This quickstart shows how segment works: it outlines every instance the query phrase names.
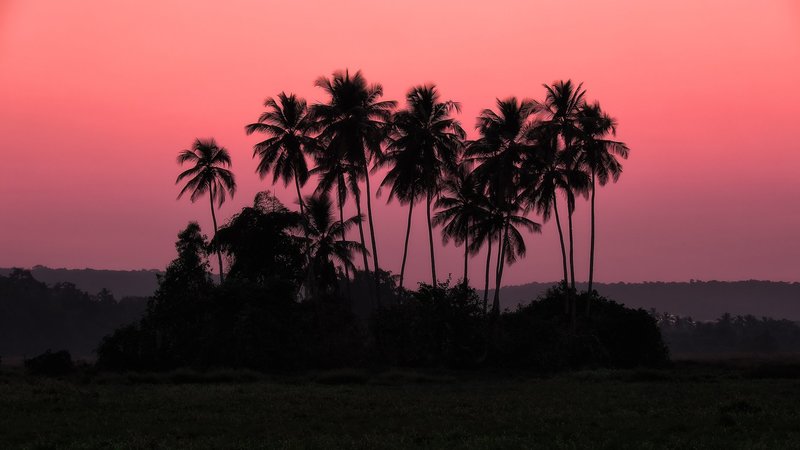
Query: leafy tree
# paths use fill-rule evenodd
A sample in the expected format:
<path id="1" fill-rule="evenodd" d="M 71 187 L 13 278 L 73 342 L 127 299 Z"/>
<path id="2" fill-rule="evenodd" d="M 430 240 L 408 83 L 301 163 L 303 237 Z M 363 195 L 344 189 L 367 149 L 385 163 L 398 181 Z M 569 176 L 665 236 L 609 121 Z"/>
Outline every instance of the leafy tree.
<path id="1" fill-rule="evenodd" d="M 228 192 L 232 197 L 236 189 L 234 174 L 227 168 L 231 166 L 231 159 L 227 149 L 219 146 L 213 138 L 208 139 L 196 139 L 190 148 L 180 152 L 177 159 L 178 164 L 193 163 L 194 166 L 180 173 L 177 179 L 176 184 L 185 179 L 189 179 L 179 193 L 178 198 L 182 197 L 187 192 L 191 192 L 190 198 L 192 203 L 207 193 L 209 194 L 213 225 L 216 235 L 217 229 L 217 224 L 214 206 L 215 200 L 220 207 L 225 200 Z M 217 252 L 219 261 L 220 281 L 224 281 L 223 266 L 221 252 Z"/>
<path id="2" fill-rule="evenodd" d="M 304 259 L 301 239 L 293 235 L 292 231 L 301 225 L 303 216 L 289 210 L 267 190 L 256 194 L 252 207 L 245 207 L 221 228 L 212 243 L 214 247 L 227 253 L 230 258 L 230 277 L 238 279 L 246 279 L 261 286 L 279 284 L 286 285 L 286 289 L 296 290 L 295 286 L 302 280 Z"/>
<path id="3" fill-rule="evenodd" d="M 450 116 L 454 112 L 460 112 L 460 104 L 452 101 L 441 101 L 435 85 L 423 85 L 412 88 L 406 95 L 407 104 L 406 109 L 394 113 L 386 154 L 381 163 L 390 167 L 381 185 L 391 185 L 389 200 L 396 196 L 402 202 L 409 203 L 409 212 L 400 281 L 402 287 L 405 266 L 413 205 L 423 195 L 426 199 L 426 213 L 428 229 L 432 282 L 435 286 L 437 280 L 431 214 L 432 201 L 440 192 L 444 174 L 455 169 L 458 153 L 466 136 L 459 122 Z"/>
<path id="4" fill-rule="evenodd" d="M 393 101 L 379 101 L 383 94 L 383 87 L 379 84 L 368 85 L 360 70 L 351 76 L 349 71 L 336 71 L 331 78 L 321 77 L 316 80 L 315 85 L 323 89 L 329 96 L 328 102 L 313 105 L 312 112 L 315 120 L 320 121 L 320 137 L 326 145 L 327 157 L 342 159 L 357 170 L 357 180 L 363 178 L 365 182 L 367 205 L 367 215 L 370 227 L 370 234 L 374 268 L 376 272 L 379 268 L 371 201 L 370 181 L 368 168 L 370 161 L 380 158 L 382 152 L 381 145 L 385 138 L 387 125 L 391 117 L 391 111 L 397 104 Z M 361 209 L 357 191 L 353 193 L 356 197 L 357 214 L 361 216 Z M 379 277 L 375 276 L 376 296 L 379 296 Z"/>
<path id="5" fill-rule="evenodd" d="M 276 98 L 267 98 L 264 104 L 268 111 L 263 112 L 256 123 L 251 123 L 244 128 L 248 136 L 256 132 L 266 134 L 269 138 L 254 145 L 254 157 L 258 156 L 259 162 L 257 169 L 259 176 L 263 179 L 269 172 L 273 172 L 273 184 L 280 178 L 286 186 L 293 179 L 302 215 L 304 207 L 303 200 L 300 188 L 308 181 L 309 173 L 305 153 L 313 149 L 316 141 L 309 135 L 314 129 L 314 124 L 309 115 L 306 101 L 293 94 L 288 95 L 282 91 Z"/>

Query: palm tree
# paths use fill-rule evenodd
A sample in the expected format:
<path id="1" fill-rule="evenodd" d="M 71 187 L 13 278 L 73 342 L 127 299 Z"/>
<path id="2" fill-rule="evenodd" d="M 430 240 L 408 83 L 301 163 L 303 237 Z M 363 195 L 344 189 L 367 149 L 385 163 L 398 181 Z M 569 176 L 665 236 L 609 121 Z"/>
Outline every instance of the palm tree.
<path id="1" fill-rule="evenodd" d="M 562 258 L 563 282 L 565 288 L 569 286 L 569 280 L 568 263 L 562 226 L 558 209 L 558 191 L 564 192 L 569 204 L 574 204 L 573 186 L 581 191 L 587 184 L 588 179 L 584 171 L 571 168 L 564 152 L 559 152 L 557 136 L 552 129 L 545 126 L 536 126 L 531 129 L 529 137 L 535 143 L 531 157 L 524 160 L 522 167 L 522 195 L 527 199 L 528 207 L 532 209 L 546 221 L 555 216 Z"/>
<path id="2" fill-rule="evenodd" d="M 561 80 L 550 85 L 545 84 L 546 94 L 544 102 L 537 103 L 546 119 L 539 126 L 561 138 L 561 151 L 565 152 L 565 157 L 561 158 L 560 164 L 569 169 L 577 168 L 574 158 L 577 138 L 579 134 L 578 119 L 580 112 L 585 105 L 585 91 L 581 83 L 575 86 L 571 80 L 565 81 Z M 567 197 L 568 211 L 570 284 L 571 289 L 575 291 L 575 281 L 572 216 L 574 211 L 576 187 L 571 185 L 565 192 Z"/>
<path id="3" fill-rule="evenodd" d="M 294 95 L 281 92 L 276 99 L 267 98 L 264 104 L 268 111 L 263 112 L 256 123 L 251 123 L 245 127 L 246 134 L 250 135 L 257 132 L 266 134 L 269 138 L 254 145 L 254 157 L 259 156 L 257 171 L 262 180 L 269 172 L 273 172 L 273 185 L 280 177 L 286 187 L 290 181 L 294 179 L 301 215 L 304 211 L 304 205 L 300 189 L 308 180 L 309 172 L 304 153 L 310 150 L 314 144 L 314 140 L 309 134 L 313 129 L 313 124 L 309 116 L 306 101 Z"/>
<path id="4" fill-rule="evenodd" d="M 381 158 L 381 145 L 385 138 L 387 125 L 391 117 L 391 112 L 397 103 L 393 101 L 378 101 L 383 94 L 383 87 L 379 84 L 368 85 L 360 70 L 351 76 L 348 71 L 336 71 L 331 78 L 321 77 L 316 80 L 315 85 L 323 89 L 329 96 L 328 102 L 323 104 L 315 104 L 312 109 L 314 119 L 320 121 L 320 138 L 327 144 L 327 152 L 357 168 L 357 177 L 365 180 L 367 204 L 367 213 L 370 229 L 376 288 L 376 298 L 379 304 L 379 279 L 377 275 L 379 268 L 374 226 L 371 204 L 371 192 L 368 166 L 371 160 Z M 357 213 L 361 215 L 360 199 L 356 196 Z"/>
<path id="5" fill-rule="evenodd" d="M 423 194 L 426 198 L 426 209 L 431 265 L 432 285 L 436 286 L 437 280 L 431 214 L 432 201 L 440 192 L 444 171 L 455 169 L 459 150 L 466 135 L 459 122 L 450 116 L 452 112 L 460 112 L 459 103 L 451 101 L 441 101 L 435 85 L 423 85 L 412 88 L 407 94 L 407 108 L 394 114 L 386 155 L 379 163 L 391 165 L 381 186 L 391 184 L 390 200 L 394 196 L 409 204 L 409 213 L 403 262 L 401 266 L 401 287 L 403 277 L 413 204 Z"/>
<path id="6" fill-rule="evenodd" d="M 360 195 L 360 189 L 357 182 L 359 170 L 338 158 L 336 154 L 327 152 L 324 144 L 318 142 L 317 151 L 314 153 L 317 165 L 309 172 L 318 176 L 318 183 L 314 195 L 329 195 L 331 190 L 335 189 L 341 227 L 341 241 L 346 241 L 346 236 L 343 208 L 347 198 L 348 191 L 352 191 L 358 202 Z M 365 244 L 362 221 L 357 222 L 361 243 Z M 363 263 L 366 272 L 370 269 L 367 258 L 368 253 L 362 251 Z M 345 265 L 345 276 L 349 281 L 349 267 Z"/>
<path id="7" fill-rule="evenodd" d="M 215 234 L 218 230 L 214 206 L 215 200 L 220 207 L 225 200 L 228 192 L 232 197 L 235 193 L 236 185 L 233 173 L 227 168 L 231 166 L 231 160 L 228 150 L 223 147 L 219 147 L 213 138 L 205 139 L 197 139 L 193 142 L 192 147 L 181 151 L 177 158 L 178 164 L 193 163 L 194 166 L 180 173 L 176 180 L 176 185 L 186 178 L 190 178 L 177 197 L 180 198 L 187 192 L 191 191 L 190 200 L 194 202 L 205 194 L 209 193 L 212 218 Z M 224 277 L 221 250 L 217 251 L 220 273 L 220 282 L 224 282 Z"/>
<path id="8" fill-rule="evenodd" d="M 595 243 L 595 208 L 596 182 L 603 186 L 610 180 L 617 181 L 622 172 L 622 166 L 616 157 L 626 159 L 630 150 L 624 143 L 606 138 L 610 136 L 615 136 L 617 123 L 615 119 L 604 112 L 598 102 L 582 108 L 578 118 L 580 133 L 579 163 L 591 174 L 591 229 L 588 292 L 592 294 L 594 267 Z M 589 305 L 587 301 L 587 315 L 589 310 Z"/>
<path id="9" fill-rule="evenodd" d="M 494 206 L 494 213 L 490 215 L 491 220 L 486 224 L 486 228 L 475 230 L 485 234 L 482 240 L 491 239 L 493 233 L 499 243 L 498 250 L 496 276 L 496 286 L 492 312 L 495 318 L 499 315 L 499 291 L 505 262 L 513 263 L 518 255 L 525 255 L 525 245 L 516 226 L 522 226 L 532 232 L 540 232 L 540 225 L 517 213 L 523 209 L 524 199 L 520 194 L 521 167 L 524 161 L 532 153 L 532 145 L 528 138 L 531 127 L 531 119 L 538 108 L 534 102 L 527 100 L 520 101 L 513 97 L 503 100 L 497 99 L 497 112 L 489 109 L 484 110 L 479 117 L 477 127 L 481 138 L 470 143 L 468 154 L 481 163 L 474 171 L 476 177 L 485 188 L 485 195 Z"/>
<path id="10" fill-rule="evenodd" d="M 464 244 L 464 274 L 463 279 L 464 287 L 468 286 L 468 263 L 470 253 L 475 254 L 479 250 L 479 246 L 471 245 L 470 236 L 474 232 L 473 225 L 481 214 L 481 200 L 475 178 L 468 170 L 466 161 L 453 170 L 449 172 L 443 183 L 443 192 L 438 198 L 435 205 L 438 211 L 434 217 L 434 225 L 443 227 L 441 231 L 444 245 L 448 243 L 451 238 L 456 245 Z"/>
<path id="11" fill-rule="evenodd" d="M 338 263 L 350 269 L 355 269 L 352 259 L 354 253 L 367 253 L 364 245 L 358 242 L 339 239 L 346 229 L 350 228 L 362 220 L 362 216 L 354 216 L 342 221 L 337 221 L 334 217 L 332 210 L 333 205 L 328 195 L 314 195 L 306 198 L 307 209 L 303 222 L 303 230 L 307 240 L 308 270 L 308 276 L 312 293 L 316 293 L 317 289 L 325 290 L 336 286 L 336 277 L 333 263 Z"/>

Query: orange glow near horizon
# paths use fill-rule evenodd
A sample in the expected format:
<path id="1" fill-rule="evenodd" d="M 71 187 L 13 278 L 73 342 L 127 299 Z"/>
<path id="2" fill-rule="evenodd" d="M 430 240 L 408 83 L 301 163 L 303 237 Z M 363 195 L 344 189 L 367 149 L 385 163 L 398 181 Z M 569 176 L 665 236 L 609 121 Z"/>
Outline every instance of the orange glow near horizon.
<path id="1" fill-rule="evenodd" d="M 221 208 L 220 216 L 227 219 L 263 189 L 273 189 L 288 206 L 294 207 L 293 187 L 273 186 L 257 177 L 251 147 L 259 138 L 245 136 L 243 126 L 257 119 L 265 97 L 293 91 L 312 103 L 326 99 L 312 81 L 337 69 L 362 70 L 369 82 L 383 83 L 386 98 L 400 100 L 411 85 L 436 82 L 444 98 L 462 102 L 460 119 L 472 138 L 476 114 L 504 96 L 543 98 L 542 84 L 568 78 L 584 82 L 590 99 L 597 99 L 619 122 L 619 138 L 632 149 L 620 181 L 598 191 L 597 281 L 766 279 L 800 281 L 800 144 L 795 136 L 800 124 L 800 7 L 791 0 L 761 2 L 695 1 L 497 1 L 492 3 L 463 1 L 225 2 L 160 2 L 156 5 L 99 1 L 72 2 L 0 1 L 0 130 L 3 174 L 0 178 L 0 267 L 42 264 L 54 267 L 130 269 L 164 267 L 173 257 L 176 234 L 189 220 L 197 220 L 208 233 L 212 224 L 207 202 L 176 201 L 177 151 L 188 147 L 195 137 L 214 137 L 231 151 L 240 191 Z M 554 225 L 546 224 L 543 234 L 528 238 L 528 258 L 504 270 L 504 285 L 559 279 L 560 255 Z M 382 267 L 399 272 L 406 210 L 383 195 L 374 202 L 377 236 Z M 419 208 L 413 222 L 408 281 L 429 281 L 424 212 Z M 585 279 L 588 256 L 588 204 L 580 202 L 576 216 L 576 262 L 579 278 Z M 438 246 L 438 273 L 460 278 L 463 262 L 461 248 Z M 471 260 L 471 278 L 481 280 L 485 255 Z"/>

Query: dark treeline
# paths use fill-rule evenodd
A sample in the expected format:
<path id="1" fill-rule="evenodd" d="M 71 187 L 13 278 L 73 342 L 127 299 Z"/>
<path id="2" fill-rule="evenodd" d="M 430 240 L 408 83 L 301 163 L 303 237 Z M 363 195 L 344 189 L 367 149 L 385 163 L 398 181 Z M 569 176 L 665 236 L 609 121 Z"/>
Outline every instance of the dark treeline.
<path id="1" fill-rule="evenodd" d="M 50 286 L 34 279 L 29 271 L 14 268 L 7 276 L 0 275 L 0 356 L 32 356 L 49 349 L 69 349 L 75 356 L 92 357 L 100 339 L 122 325 L 138 320 L 144 311 L 147 299 L 138 297 L 127 297 L 117 302 L 111 292 L 102 289 L 94 296 L 76 288 L 74 284 L 63 282 Z"/>
<path id="2" fill-rule="evenodd" d="M 657 366 L 668 359 L 654 318 L 644 310 L 629 309 L 596 295 L 574 294 L 576 305 L 583 308 L 590 298 L 595 304 L 591 316 L 580 315 L 574 326 L 563 305 L 574 295 L 561 285 L 527 306 L 492 316 L 475 290 L 462 283 L 421 284 L 417 290 L 401 289 L 391 275 L 383 271 L 379 278 L 381 305 L 376 305 L 373 274 L 355 270 L 348 279 L 333 263 L 339 254 L 342 264 L 354 269 L 347 250 L 359 244 L 349 241 L 342 243 L 331 203 L 309 196 L 304 206 L 311 218 L 288 209 L 267 192 L 258 194 L 253 205 L 245 208 L 218 229 L 215 237 L 209 241 L 195 222 L 182 231 L 176 244 L 178 256 L 168 267 L 142 319 L 106 337 L 98 349 L 98 366 L 110 370 L 166 370 L 181 367 L 243 367 L 264 370 L 281 370 L 365 366 L 434 367 L 508 367 L 549 370 L 583 367 Z M 208 268 L 220 251 L 228 261 L 225 282 L 213 283 Z"/>
<path id="3" fill-rule="evenodd" d="M 653 311 L 664 339 L 673 353 L 685 356 L 748 354 L 766 355 L 771 354 L 795 354 L 800 352 L 800 324 L 789 320 L 778 320 L 766 317 L 758 318 L 752 315 L 732 315 L 727 313 L 714 321 L 698 322 L 691 318 Z"/>
<path id="4" fill-rule="evenodd" d="M 91 295 L 98 294 L 101 290 L 106 289 L 112 292 L 118 297 L 151 297 L 157 288 L 157 276 L 163 274 L 159 270 L 130 270 L 80 269 L 53 268 L 37 265 L 30 268 L 30 272 L 36 280 L 52 285 L 63 282 L 68 282 Z M 7 276 L 12 272 L 13 268 L 0 268 L 0 275 Z"/>

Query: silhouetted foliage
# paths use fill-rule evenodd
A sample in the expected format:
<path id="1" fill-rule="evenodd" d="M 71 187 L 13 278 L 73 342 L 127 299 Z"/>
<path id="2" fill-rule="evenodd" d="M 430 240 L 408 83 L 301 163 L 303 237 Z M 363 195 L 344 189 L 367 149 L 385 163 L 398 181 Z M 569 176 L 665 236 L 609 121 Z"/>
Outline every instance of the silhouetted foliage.
<path id="1" fill-rule="evenodd" d="M 73 283 L 62 282 L 49 286 L 33 278 L 31 272 L 23 269 L 12 269 L 8 276 L 0 276 L 0 355 L 19 356 L 38 354 L 50 348 L 64 348 L 81 357 L 90 356 L 100 338 L 122 325 L 140 318 L 146 306 L 146 298 L 125 298 L 118 303 L 108 290 L 101 290 L 96 296 L 77 289 Z"/>
<path id="2" fill-rule="evenodd" d="M 422 282 L 418 290 L 409 292 L 396 305 L 381 310 L 375 315 L 372 327 L 375 336 L 377 357 L 384 363 L 399 366 L 424 367 L 438 366 L 457 367 L 476 366 L 485 346 L 485 340 L 483 312 L 480 300 L 474 289 L 469 288 L 460 283 L 452 288 L 448 281 L 434 286 Z"/>
<path id="3" fill-rule="evenodd" d="M 765 317 L 758 318 L 752 315 L 733 315 L 726 313 L 714 321 L 704 322 L 695 321 L 690 317 L 684 317 L 663 313 L 653 313 L 663 336 L 672 351 L 683 355 L 722 354 L 756 354 L 795 353 L 800 352 L 800 324 L 789 320 L 781 320 Z"/>
<path id="4" fill-rule="evenodd" d="M 514 311 L 503 314 L 500 323 L 501 336 L 497 345 L 499 363 L 505 366 L 553 370 L 588 367 L 651 367 L 665 364 L 668 360 L 668 351 L 663 342 L 655 321 L 645 310 L 627 308 L 622 305 L 598 296 L 589 298 L 589 294 L 582 294 L 576 297 L 578 309 L 590 299 L 594 304 L 594 313 L 591 317 L 580 316 L 574 334 L 569 326 L 570 318 L 563 312 L 564 297 L 570 294 L 562 287 L 555 287 L 528 305 L 519 307 Z"/>
<path id="5" fill-rule="evenodd" d="M 75 368 L 70 353 L 64 349 L 53 353 L 50 349 L 33 358 L 25 360 L 24 365 L 27 372 L 32 375 L 37 375 L 55 377 L 67 375 Z"/>

